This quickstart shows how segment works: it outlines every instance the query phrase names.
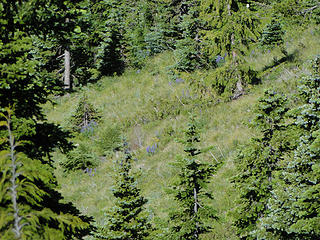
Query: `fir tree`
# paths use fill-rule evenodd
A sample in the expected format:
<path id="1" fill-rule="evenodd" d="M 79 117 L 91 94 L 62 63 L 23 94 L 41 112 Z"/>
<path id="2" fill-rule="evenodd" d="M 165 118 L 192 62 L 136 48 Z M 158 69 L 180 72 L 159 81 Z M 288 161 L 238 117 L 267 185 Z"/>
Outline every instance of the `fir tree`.
<path id="1" fill-rule="evenodd" d="M 213 74 L 212 79 L 212 83 L 213 87 L 219 89 L 219 93 L 224 95 L 228 98 L 236 98 L 243 94 L 245 86 L 255 82 L 255 72 L 245 65 L 242 57 L 245 53 L 250 43 L 255 42 L 257 38 L 258 20 L 253 11 L 251 11 L 250 6 L 251 1 L 231 0 L 220 1 L 210 0 L 201 1 L 201 17 L 208 23 L 208 29 L 202 31 L 204 44 L 206 47 L 203 49 L 208 53 L 210 60 L 214 63 L 216 58 L 220 57 L 224 58 L 225 64 L 217 69 Z"/>
<path id="2" fill-rule="evenodd" d="M 10 109 L 7 115 L 1 114 L 3 121 L 0 122 L 0 126 L 7 128 L 7 143 L 8 149 L 1 150 L 0 157 L 0 236 L 4 239 L 41 239 L 45 240 L 50 239 L 81 239 L 90 233 L 91 227 L 89 218 L 80 215 L 79 211 L 69 203 L 62 203 L 62 196 L 53 188 L 56 186 L 55 179 L 53 175 L 53 168 L 37 159 L 31 159 L 22 152 L 19 151 L 25 142 L 19 140 L 16 133 L 17 129 L 12 122 L 13 116 Z"/>
<path id="3" fill-rule="evenodd" d="M 200 149 L 196 146 L 200 141 L 198 126 L 194 118 L 192 116 L 185 134 L 185 139 L 181 141 L 185 146 L 184 151 L 186 156 L 179 158 L 176 164 L 179 169 L 179 173 L 178 178 L 172 189 L 175 200 L 178 202 L 179 206 L 175 211 L 170 213 L 170 220 L 171 230 L 170 239 L 189 239 L 195 240 L 200 239 L 201 234 L 209 232 L 211 228 L 212 220 L 217 218 L 212 208 L 205 201 L 214 197 L 207 191 L 206 186 L 209 181 L 211 176 L 216 172 L 219 164 L 210 164 L 202 162 L 197 156 L 205 151 Z"/>
<path id="4" fill-rule="evenodd" d="M 83 131 L 87 129 L 90 125 L 91 124 L 97 124 L 98 121 L 99 123 L 100 117 L 99 113 L 88 100 L 87 96 L 83 95 L 80 100 L 75 113 L 71 118 L 70 121 L 73 126 L 73 129 L 77 131 Z"/>
<path id="5" fill-rule="evenodd" d="M 262 45 L 266 46 L 271 47 L 275 45 L 279 46 L 279 45 L 283 44 L 283 38 L 284 32 L 280 23 L 274 19 L 272 19 L 271 23 L 267 25 L 265 29 L 262 34 L 261 39 L 260 41 Z"/>
<path id="6" fill-rule="evenodd" d="M 178 25 L 179 29 L 181 32 L 181 36 L 177 39 L 175 49 L 176 62 L 175 66 L 176 70 L 190 72 L 207 66 L 207 60 L 205 55 L 202 49 L 200 37 L 200 31 L 205 27 L 205 23 L 201 19 L 199 16 L 200 12 L 199 6 L 201 5 L 199 1 L 190 0 L 188 1 L 182 1 L 181 6 L 184 10 L 180 17 L 180 21 Z"/>
<path id="7" fill-rule="evenodd" d="M 291 110 L 293 120 L 292 127 L 298 137 L 296 137 L 296 147 L 287 153 L 285 158 L 282 164 L 283 168 L 278 173 L 274 184 L 275 188 L 272 192 L 272 197 L 268 203 L 270 212 L 263 221 L 263 226 L 265 230 L 263 237 L 272 235 L 274 239 L 296 239 L 303 240 L 320 239 L 320 216 L 319 212 L 320 202 L 319 176 L 320 157 L 319 153 L 320 131 L 319 127 L 320 119 L 320 100 L 319 96 L 320 84 L 320 72 L 319 70 L 320 58 L 317 58 L 314 65 L 314 74 L 304 79 L 299 89 L 302 105 Z"/>
<path id="8" fill-rule="evenodd" d="M 6 126 L 10 126 L 11 131 L 10 135 L 5 127 L 0 127 L 0 138 L 15 137 L 15 143 L 20 143 L 15 149 L 14 156 L 21 165 L 17 164 L 16 171 L 19 175 L 15 177 L 16 186 L 16 201 L 19 211 L 11 203 L 8 183 L 14 179 L 14 173 L 10 169 L 10 160 L 5 153 L 12 142 L 0 141 L 0 150 L 3 154 L 1 159 L 0 170 L 1 195 L 0 204 L 1 223 L 0 232 L 1 237 L 9 232 L 13 221 L 12 217 L 12 210 L 22 217 L 21 224 L 27 223 L 21 230 L 21 239 L 63 239 L 82 238 L 89 234 L 91 226 L 89 218 L 81 216 L 79 211 L 69 203 L 63 203 L 63 198 L 60 193 L 56 191 L 57 181 L 53 174 L 53 168 L 50 155 L 54 148 L 60 148 L 64 151 L 70 150 L 70 143 L 65 139 L 70 135 L 58 126 L 47 122 L 42 111 L 42 105 L 47 102 L 50 94 L 57 93 L 61 88 L 58 83 L 54 71 L 55 64 L 51 64 L 52 52 L 46 47 L 51 46 L 51 41 L 62 42 L 69 29 L 65 22 L 65 15 L 60 13 L 65 10 L 65 2 L 57 1 L 28 0 L 20 1 L 5 1 L 0 3 L 0 53 L 0 112 L 5 113 L 6 106 L 15 106 L 14 113 L 7 117 Z M 50 44 L 40 47 L 46 38 Z"/>
<path id="9" fill-rule="evenodd" d="M 274 172 L 279 168 L 278 163 L 282 157 L 281 153 L 286 145 L 286 141 L 282 133 L 284 126 L 284 116 L 288 109 L 285 107 L 286 99 L 282 95 L 278 94 L 271 90 L 265 92 L 264 97 L 260 99 L 254 124 L 261 132 L 262 136 L 257 138 L 253 138 L 250 143 L 242 148 L 238 155 L 236 162 L 239 174 L 234 179 L 235 184 L 240 192 L 240 198 L 238 206 L 236 210 L 235 219 L 236 219 L 234 224 L 237 230 L 238 236 L 242 239 L 257 239 L 261 218 L 268 213 L 267 203 L 271 195 L 272 185 L 272 180 L 274 177 Z"/>
<path id="10" fill-rule="evenodd" d="M 136 177 L 132 169 L 132 155 L 130 154 L 126 141 L 123 147 L 124 158 L 121 161 L 117 163 L 117 172 L 115 178 L 115 183 L 112 190 L 112 194 L 116 199 L 115 205 L 107 214 L 107 221 L 103 228 L 97 236 L 99 239 L 120 240 L 139 240 L 146 239 L 150 233 L 151 225 L 146 215 L 144 206 L 148 201 L 140 194 L 140 190 L 137 186 L 137 182 Z"/>

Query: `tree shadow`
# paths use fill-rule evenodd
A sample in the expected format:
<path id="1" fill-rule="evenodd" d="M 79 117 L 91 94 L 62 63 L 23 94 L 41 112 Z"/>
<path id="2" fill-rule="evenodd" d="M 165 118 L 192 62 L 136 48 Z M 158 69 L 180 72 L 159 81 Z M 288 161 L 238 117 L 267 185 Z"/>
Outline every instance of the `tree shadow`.
<path id="1" fill-rule="evenodd" d="M 274 58 L 272 63 L 269 65 L 265 66 L 262 70 L 263 71 L 265 71 L 273 68 L 280 65 L 281 64 L 285 62 L 294 62 L 294 61 L 297 57 L 299 52 L 297 49 L 292 52 L 293 53 L 288 54 L 286 51 L 282 52 L 286 55 L 279 59 L 275 58 Z"/>

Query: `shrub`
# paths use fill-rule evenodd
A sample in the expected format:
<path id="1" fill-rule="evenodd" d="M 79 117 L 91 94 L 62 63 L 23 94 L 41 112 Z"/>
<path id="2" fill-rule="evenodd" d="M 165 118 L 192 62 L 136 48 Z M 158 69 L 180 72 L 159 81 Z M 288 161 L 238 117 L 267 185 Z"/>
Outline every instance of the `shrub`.
<path id="1" fill-rule="evenodd" d="M 98 144 L 99 148 L 104 155 L 105 155 L 113 151 L 119 150 L 121 143 L 121 129 L 116 125 L 109 125 L 100 132 L 98 139 Z"/>
<path id="2" fill-rule="evenodd" d="M 272 19 L 271 23 L 267 25 L 265 29 L 262 34 L 260 41 L 263 46 L 271 47 L 275 45 L 279 46 L 279 45 L 283 44 L 283 38 L 284 32 L 280 23 L 274 19 Z"/>
<path id="3" fill-rule="evenodd" d="M 98 159 L 97 155 L 93 152 L 89 145 L 88 145 L 84 143 L 79 143 L 79 145 L 74 149 L 68 153 L 67 154 L 67 159 L 66 161 L 61 163 L 61 165 L 65 170 L 66 171 L 70 171 L 79 170 L 79 169 L 83 170 L 89 167 L 93 167 L 97 165 L 98 163 Z"/>
<path id="4" fill-rule="evenodd" d="M 88 100 L 86 95 L 83 95 L 80 100 L 76 110 L 75 114 L 71 116 L 70 122 L 74 131 L 86 131 L 90 126 L 91 125 L 95 125 L 98 121 L 99 123 L 101 117 L 99 112 L 93 106 Z"/>

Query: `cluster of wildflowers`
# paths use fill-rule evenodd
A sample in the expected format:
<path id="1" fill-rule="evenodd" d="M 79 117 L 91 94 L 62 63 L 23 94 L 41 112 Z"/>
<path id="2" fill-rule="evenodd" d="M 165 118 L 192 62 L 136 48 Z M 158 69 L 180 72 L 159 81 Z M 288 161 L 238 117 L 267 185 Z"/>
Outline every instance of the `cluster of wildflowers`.
<path id="1" fill-rule="evenodd" d="M 95 125 L 96 126 L 97 126 L 97 122 L 93 120 L 89 122 L 89 124 L 82 127 L 81 126 L 80 132 L 83 133 L 93 133 Z"/>
<path id="2" fill-rule="evenodd" d="M 169 84 L 170 86 L 174 83 L 179 84 L 179 83 L 183 83 L 186 81 L 184 79 L 180 78 L 176 78 L 174 82 L 171 82 L 170 80 Z"/>
<path id="3" fill-rule="evenodd" d="M 154 154 L 158 146 L 157 147 L 157 143 L 156 143 L 152 145 L 147 147 L 146 149 L 147 153 L 152 154 Z"/>
<path id="4" fill-rule="evenodd" d="M 215 60 L 218 65 L 219 63 L 224 61 L 225 59 L 225 57 L 218 55 Z"/>
<path id="5" fill-rule="evenodd" d="M 177 83 L 184 83 L 184 80 L 182 78 L 178 78 L 174 81 Z"/>
<path id="6" fill-rule="evenodd" d="M 92 169 L 93 168 L 86 168 L 84 171 L 84 173 L 88 173 L 89 176 L 94 176 L 94 175 L 96 172 L 96 168 Z"/>

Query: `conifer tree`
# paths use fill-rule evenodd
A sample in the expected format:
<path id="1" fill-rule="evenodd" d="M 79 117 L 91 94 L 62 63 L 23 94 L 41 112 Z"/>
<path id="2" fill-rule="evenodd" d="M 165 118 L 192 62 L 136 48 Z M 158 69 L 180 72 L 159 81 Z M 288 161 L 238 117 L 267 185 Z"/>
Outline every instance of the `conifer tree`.
<path id="1" fill-rule="evenodd" d="M 297 136 L 295 140 L 296 146 L 286 154 L 286 157 L 282 163 L 283 167 L 278 173 L 274 184 L 275 186 L 272 192 L 272 197 L 268 203 L 270 210 L 269 214 L 263 219 L 264 235 L 261 237 L 268 237 L 272 236 L 272 239 L 291 239 L 308 240 L 320 238 L 320 215 L 319 211 L 320 205 L 320 191 L 319 187 L 320 179 L 319 169 L 320 163 L 320 156 L 319 152 L 320 148 L 320 130 L 319 126 L 320 120 L 320 99 L 319 95 L 320 85 L 320 58 L 317 58 L 314 65 L 314 73 L 310 76 L 304 79 L 299 89 L 302 105 L 291 110 L 293 119 L 292 127 Z"/>
<path id="2" fill-rule="evenodd" d="M 271 90 L 267 90 L 263 98 L 260 99 L 255 120 L 253 126 L 257 127 L 261 132 L 262 136 L 257 138 L 253 138 L 250 143 L 241 149 L 236 160 L 237 168 L 239 173 L 234 179 L 235 184 L 240 193 L 240 199 L 235 214 L 235 225 L 238 236 L 242 239 L 257 239 L 261 218 L 268 213 L 267 203 L 271 195 L 272 185 L 272 180 L 274 177 L 274 172 L 279 168 L 278 163 L 283 156 L 280 154 L 287 143 L 282 133 L 284 126 L 284 116 L 288 109 L 285 106 L 286 102 L 286 98 L 279 94 Z"/>
<path id="3" fill-rule="evenodd" d="M 0 112 L 4 114 L 6 106 L 15 106 L 13 113 L 7 119 L 5 126 L 10 127 L 12 133 L 8 135 L 6 127 L 0 126 L 0 138 L 15 137 L 15 143 L 21 143 L 16 147 L 13 155 L 21 165 L 17 164 L 16 171 L 19 175 L 15 177 L 16 187 L 16 201 L 19 211 L 13 206 L 9 196 L 10 179 L 14 179 L 6 152 L 9 146 L 7 141 L 0 141 L 0 150 L 2 154 L 0 168 L 1 198 L 0 196 L 1 218 L 0 236 L 9 232 L 13 221 L 11 211 L 19 212 L 21 218 L 21 224 L 27 223 L 21 230 L 21 239 L 69 239 L 76 238 L 81 239 L 90 232 L 91 227 L 89 218 L 81 216 L 79 211 L 69 203 L 63 203 L 63 198 L 60 193 L 56 191 L 57 183 L 53 173 L 53 168 L 50 155 L 54 148 L 61 148 L 64 152 L 70 148 L 70 143 L 65 139 L 70 135 L 58 126 L 47 122 L 43 113 L 41 105 L 47 102 L 50 94 L 59 92 L 60 87 L 53 72 L 54 68 L 51 63 L 52 52 L 47 50 L 47 46 L 40 47 L 47 37 L 52 41 L 62 41 L 68 29 L 65 25 L 64 16 L 60 11 L 65 10 L 65 2 L 53 0 L 49 1 L 37 0 L 5 1 L 0 2 L 0 83 Z"/>
<path id="4" fill-rule="evenodd" d="M 170 222 L 171 228 L 170 239 L 176 239 L 195 240 L 200 239 L 201 234 L 209 232 L 211 228 L 212 220 L 217 218 L 212 208 L 205 201 L 214 197 L 207 191 L 206 186 L 209 181 L 211 176 L 217 171 L 219 164 L 211 164 L 205 163 L 197 156 L 205 151 L 198 148 L 198 145 L 200 141 L 198 126 L 193 116 L 192 116 L 185 132 L 185 139 L 180 141 L 185 145 L 184 151 L 185 153 L 184 157 L 179 158 L 176 164 L 179 169 L 179 172 L 177 181 L 172 188 L 174 198 L 178 203 L 179 207 L 174 211 L 170 213 Z"/>
<path id="5" fill-rule="evenodd" d="M 144 205 L 147 203 L 147 199 L 141 196 L 140 190 L 137 185 L 136 175 L 134 173 L 132 169 L 132 163 L 133 159 L 126 142 L 125 141 L 123 148 L 124 158 L 119 162 L 117 162 L 117 172 L 115 178 L 115 183 L 112 190 L 112 195 L 116 198 L 115 205 L 107 214 L 107 221 L 103 228 L 97 236 L 99 239 L 120 240 L 140 240 L 145 239 L 150 233 L 151 229 L 151 225 L 146 214 Z"/>
<path id="6" fill-rule="evenodd" d="M 279 22 L 274 19 L 272 19 L 271 23 L 267 25 L 265 29 L 262 34 L 261 39 L 261 44 L 265 46 L 271 47 L 275 45 L 278 46 L 282 44 L 283 44 L 283 36 L 284 32 L 282 29 L 280 22 Z"/>
<path id="7" fill-rule="evenodd" d="M 1 139 L 3 144 L 7 142 L 8 149 L 4 149 L 0 153 L 0 233 L 1 239 L 37 239 L 41 240 L 58 239 L 64 240 L 75 239 L 82 239 L 91 231 L 90 219 L 80 215 L 79 211 L 69 203 L 62 203 L 62 196 L 52 188 L 56 185 L 52 167 L 47 164 L 43 164 L 39 159 L 31 159 L 20 151 L 24 141 L 20 141 L 16 133 L 18 130 L 12 121 L 13 117 L 11 110 L 7 110 L 7 115 L 1 114 L 0 128 L 7 128 L 7 138 Z M 22 128 L 27 127 L 24 124 Z"/>
<path id="8" fill-rule="evenodd" d="M 89 101 L 86 95 L 83 95 L 80 100 L 75 113 L 71 118 L 70 121 L 72 125 L 74 130 L 79 131 L 84 130 L 91 124 L 99 122 L 100 118 L 100 117 L 99 113 Z"/>
<path id="9" fill-rule="evenodd" d="M 236 98 L 243 94 L 245 85 L 255 82 L 255 74 L 250 68 L 246 67 L 242 57 L 244 55 L 249 44 L 257 40 L 258 19 L 250 8 L 251 1 L 231 0 L 216 1 L 214 0 L 206 0 L 201 2 L 201 17 L 208 23 L 208 30 L 203 30 L 203 39 L 205 47 L 204 51 L 208 52 L 209 57 L 212 63 L 218 57 L 225 59 L 225 64 L 217 69 L 217 70 L 212 77 L 212 85 L 221 92 L 218 93 L 226 95 L 226 97 Z"/>
<path id="10" fill-rule="evenodd" d="M 175 49 L 176 62 L 175 66 L 176 70 L 190 72 L 207 66 L 207 60 L 204 53 L 202 49 L 200 37 L 200 31 L 204 28 L 205 24 L 199 16 L 200 12 L 199 6 L 201 2 L 192 0 L 182 2 L 180 8 L 184 9 L 181 14 L 179 24 L 177 25 L 182 35 L 177 39 Z"/>

